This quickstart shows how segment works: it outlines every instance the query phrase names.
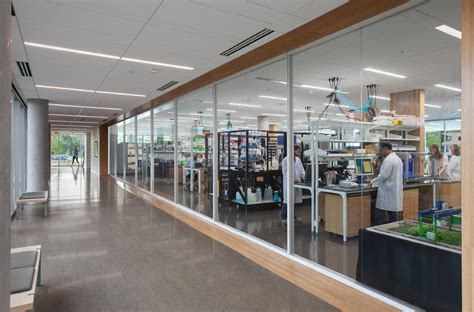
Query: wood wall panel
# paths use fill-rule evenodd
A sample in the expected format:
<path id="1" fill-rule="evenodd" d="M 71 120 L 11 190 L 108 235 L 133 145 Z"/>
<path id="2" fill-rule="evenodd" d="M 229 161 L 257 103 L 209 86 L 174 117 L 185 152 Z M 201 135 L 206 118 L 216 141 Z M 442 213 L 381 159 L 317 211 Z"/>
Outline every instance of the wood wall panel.
<path id="1" fill-rule="evenodd" d="M 357 24 L 377 15 L 399 6 L 408 2 L 408 0 L 351 0 L 345 4 L 299 27 L 275 39 L 192 80 L 120 116 L 115 117 L 105 124 L 110 125 L 130 117 L 138 114 L 187 94 L 242 71 L 250 68 L 301 47 Z"/>
<path id="2" fill-rule="evenodd" d="M 108 174 L 108 130 L 107 126 L 100 126 L 99 131 L 99 157 L 100 175 L 103 176 L 107 176 Z"/>
<path id="3" fill-rule="evenodd" d="M 463 212 L 462 217 L 462 305 L 463 311 L 472 311 L 474 307 L 473 269 L 474 263 L 473 255 L 474 235 L 474 231 L 472 227 L 474 223 L 474 193 L 471 188 L 474 182 L 474 121 L 474 112 L 472 91 L 474 87 L 474 69 L 473 65 L 474 51 L 474 42 L 473 38 L 474 34 L 474 0 L 462 0 L 462 50 L 461 61 L 462 95 L 461 104 L 462 110 L 461 114 L 462 122 L 461 132 L 462 138 L 462 155 L 461 160 L 462 172 L 461 199 Z"/>

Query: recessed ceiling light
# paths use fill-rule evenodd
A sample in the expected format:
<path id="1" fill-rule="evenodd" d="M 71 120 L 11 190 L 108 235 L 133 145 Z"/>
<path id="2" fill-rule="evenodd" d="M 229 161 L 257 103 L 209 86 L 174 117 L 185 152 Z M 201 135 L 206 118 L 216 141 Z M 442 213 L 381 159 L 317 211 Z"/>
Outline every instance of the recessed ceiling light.
<path id="1" fill-rule="evenodd" d="M 92 124 L 96 124 L 99 122 L 89 121 L 75 121 L 59 120 L 49 120 L 50 123 L 81 123 Z"/>
<path id="2" fill-rule="evenodd" d="M 285 101 L 288 99 L 284 97 L 280 97 L 265 95 L 258 95 L 259 98 L 264 98 L 269 99 L 280 100 Z"/>
<path id="3" fill-rule="evenodd" d="M 426 103 L 423 105 L 427 107 L 437 108 L 441 108 L 443 107 L 439 105 L 435 105 Z"/>
<path id="4" fill-rule="evenodd" d="M 120 57 L 112 55 L 105 54 L 86 51 L 82 50 L 72 49 L 61 47 L 41 44 L 29 42 L 24 42 L 25 46 L 30 46 L 49 49 L 61 51 L 87 55 L 113 59 L 120 59 Z"/>
<path id="5" fill-rule="evenodd" d="M 49 116 L 53 116 L 70 117 L 87 118 L 92 118 L 105 119 L 109 117 L 104 116 L 99 116 L 81 115 L 63 114 L 49 114 Z"/>
<path id="6" fill-rule="evenodd" d="M 63 47 L 48 45 L 41 44 L 29 42 L 23 43 L 28 46 L 50 49 L 65 52 L 94 56 L 105 58 L 107 58 L 132 62 L 148 64 L 167 67 L 190 70 L 194 70 L 194 68 L 186 66 L 177 65 L 158 62 L 149 61 L 131 58 L 127 58 L 111 55 L 81 50 L 65 48 Z"/>
<path id="7" fill-rule="evenodd" d="M 252 120 L 256 120 L 259 118 L 255 117 L 252 117 L 242 116 L 239 118 L 244 119 Z"/>
<path id="8" fill-rule="evenodd" d="M 435 28 L 435 29 L 457 38 L 460 39 L 462 39 L 462 35 L 461 31 L 451 27 L 444 24 L 436 27 Z"/>
<path id="9" fill-rule="evenodd" d="M 368 71 L 372 72 L 389 76 L 399 78 L 406 78 L 406 76 L 401 75 L 389 72 L 388 72 L 381 70 L 368 67 L 363 69 L 366 71 Z"/>
<path id="10" fill-rule="evenodd" d="M 284 117 L 287 115 L 283 114 L 267 113 L 262 113 L 262 115 L 272 116 L 279 117 Z"/>
<path id="11" fill-rule="evenodd" d="M 257 108 L 262 108 L 262 106 L 260 105 L 247 104 L 239 103 L 229 103 L 229 105 L 234 106 L 248 107 Z"/>
<path id="12" fill-rule="evenodd" d="M 381 96 L 370 96 L 373 98 L 379 99 L 381 100 L 390 101 L 390 98 Z"/>
<path id="13" fill-rule="evenodd" d="M 122 57 L 121 60 L 126 61 L 140 63 L 153 65 L 167 67 L 175 68 L 180 69 L 190 70 L 194 70 L 194 68 L 192 67 L 177 65 L 165 63 L 149 61 L 139 59 L 127 58 Z"/>
<path id="14" fill-rule="evenodd" d="M 103 94 L 120 95 L 126 96 L 141 97 L 146 97 L 146 95 L 138 94 L 122 93 L 118 92 L 102 91 L 97 91 L 95 92 L 99 94 Z"/>
<path id="15" fill-rule="evenodd" d="M 454 91 L 461 92 L 462 90 L 458 88 L 453 87 L 441 84 L 435 84 L 436 87 L 442 88 Z"/>
<path id="16" fill-rule="evenodd" d="M 120 108 L 100 107 L 91 106 L 73 105 L 67 104 L 49 103 L 49 106 L 64 107 L 78 108 L 89 109 L 109 110 L 123 110 Z"/>

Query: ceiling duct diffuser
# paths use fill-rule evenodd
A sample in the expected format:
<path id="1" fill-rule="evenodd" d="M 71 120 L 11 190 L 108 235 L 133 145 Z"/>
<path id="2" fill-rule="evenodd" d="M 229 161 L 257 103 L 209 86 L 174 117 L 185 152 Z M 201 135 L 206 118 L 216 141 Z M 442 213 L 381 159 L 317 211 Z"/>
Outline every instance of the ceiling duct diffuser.
<path id="1" fill-rule="evenodd" d="M 16 61 L 17 65 L 21 74 L 21 76 L 26 77 L 32 77 L 32 75 L 30 67 L 28 62 Z"/>
<path id="2" fill-rule="evenodd" d="M 225 51 L 219 54 L 225 56 L 229 56 L 237 52 L 246 47 L 259 40 L 274 32 L 273 30 L 266 28 L 262 30 L 244 40 Z"/>
<path id="3" fill-rule="evenodd" d="M 169 88 L 178 83 L 180 82 L 178 81 L 171 81 L 158 88 L 157 91 L 163 91 Z"/>

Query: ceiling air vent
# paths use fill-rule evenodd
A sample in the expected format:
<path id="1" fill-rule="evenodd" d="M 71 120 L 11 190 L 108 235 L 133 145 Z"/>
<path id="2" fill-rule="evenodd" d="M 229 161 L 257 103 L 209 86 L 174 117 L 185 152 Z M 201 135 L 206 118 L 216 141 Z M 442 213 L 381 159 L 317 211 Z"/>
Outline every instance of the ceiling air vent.
<path id="1" fill-rule="evenodd" d="M 18 66 L 20 72 L 23 77 L 32 77 L 32 75 L 30 67 L 28 62 L 18 61 L 16 62 Z"/>
<path id="2" fill-rule="evenodd" d="M 248 46 L 274 32 L 273 30 L 266 28 L 262 30 L 244 40 L 225 51 L 219 54 L 225 56 L 229 56 Z"/>
<path id="3" fill-rule="evenodd" d="M 171 81 L 158 88 L 157 91 L 163 91 L 169 88 L 178 83 L 180 82 L 178 81 Z"/>

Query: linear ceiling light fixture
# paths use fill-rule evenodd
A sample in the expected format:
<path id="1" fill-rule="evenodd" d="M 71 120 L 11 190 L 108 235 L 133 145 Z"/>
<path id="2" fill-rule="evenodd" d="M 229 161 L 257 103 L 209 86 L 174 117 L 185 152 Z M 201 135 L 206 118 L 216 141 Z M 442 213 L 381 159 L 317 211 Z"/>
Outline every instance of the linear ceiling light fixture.
<path id="1" fill-rule="evenodd" d="M 441 84 L 435 84 L 436 87 L 442 88 L 454 91 L 461 92 L 462 90 L 458 88 L 453 87 Z"/>
<path id="2" fill-rule="evenodd" d="M 242 116 L 239 118 L 243 119 L 252 120 L 256 120 L 259 118 L 255 117 L 252 117 Z"/>
<path id="3" fill-rule="evenodd" d="M 258 95 L 259 98 L 271 99 L 278 100 L 286 101 L 288 99 L 285 97 L 280 97 L 265 95 Z"/>
<path id="4" fill-rule="evenodd" d="M 90 128 L 94 126 L 80 125 L 71 125 L 55 124 L 51 124 L 51 127 L 69 127 L 86 128 Z"/>
<path id="5" fill-rule="evenodd" d="M 99 116 L 81 115 L 63 114 L 49 114 L 49 116 L 53 116 L 70 117 L 87 118 L 91 118 L 104 119 L 109 117 L 103 116 Z"/>
<path id="6" fill-rule="evenodd" d="M 429 104 L 425 103 L 424 106 L 428 107 L 437 108 L 442 108 L 442 106 L 438 105 Z"/>
<path id="7" fill-rule="evenodd" d="M 216 110 L 219 112 L 234 113 L 238 112 L 234 110 L 219 109 Z M 213 109 L 212 108 L 208 108 L 205 110 L 209 111 L 213 111 Z"/>
<path id="8" fill-rule="evenodd" d="M 298 109 L 294 109 L 295 112 L 299 112 L 310 113 L 315 113 L 315 111 L 311 110 Z"/>
<path id="9" fill-rule="evenodd" d="M 170 67 L 180 69 L 191 70 L 195 69 L 192 67 L 178 65 L 159 62 L 156 62 L 138 59 L 121 57 L 113 55 L 99 53 L 81 50 L 75 49 L 71 49 L 57 46 L 41 44 L 37 43 L 29 42 L 24 42 L 25 45 L 35 47 L 48 49 L 66 52 L 79 54 L 99 57 L 125 61 L 139 63 L 147 64 L 166 67 Z"/>
<path id="10" fill-rule="evenodd" d="M 80 108 L 86 109 L 90 109 L 109 110 L 122 110 L 122 108 L 101 107 L 90 106 L 76 105 L 65 104 L 53 103 L 49 103 L 49 106 L 60 107 Z"/>
<path id="11" fill-rule="evenodd" d="M 44 85 L 36 85 L 37 88 L 55 89 L 59 90 L 72 91 L 82 92 L 91 93 L 105 94 L 120 95 L 127 96 L 142 97 L 146 97 L 146 95 L 137 94 L 123 93 L 118 92 L 102 91 L 97 91 L 86 89 L 73 88 L 65 87 L 50 86 Z"/>
<path id="12" fill-rule="evenodd" d="M 373 95 L 370 97 L 374 98 L 387 101 L 390 101 L 390 98 L 381 96 L 375 96 Z"/>
<path id="13" fill-rule="evenodd" d="M 380 74 L 389 76 L 399 78 L 406 78 L 406 76 L 401 75 L 389 72 L 388 72 L 381 70 L 368 67 L 363 69 L 366 71 L 367 71 Z"/>
<path id="14" fill-rule="evenodd" d="M 280 117 L 284 117 L 287 115 L 283 114 L 267 113 L 262 113 L 263 116 L 271 116 Z"/>
<path id="15" fill-rule="evenodd" d="M 234 106 L 248 107 L 255 108 L 262 108 L 262 106 L 260 105 L 247 104 L 239 103 L 229 103 L 229 105 Z"/>
<path id="16" fill-rule="evenodd" d="M 434 28 L 437 29 L 437 30 L 452 36 L 458 38 L 458 39 L 462 39 L 462 32 L 458 30 L 447 25 L 443 24 Z"/>
<path id="17" fill-rule="evenodd" d="M 49 120 L 50 123 L 81 123 L 92 124 L 96 124 L 99 122 L 89 121 L 76 121 L 70 120 L 72 121 L 62 120 Z"/>
<path id="18" fill-rule="evenodd" d="M 331 92 L 335 90 L 332 89 L 327 87 L 322 87 L 310 85 L 304 85 L 306 84 L 300 85 L 296 85 L 295 83 L 295 86 L 303 88 L 314 89 L 318 90 L 327 91 Z M 339 93 L 348 94 L 349 94 L 349 92 L 338 90 Z"/>

